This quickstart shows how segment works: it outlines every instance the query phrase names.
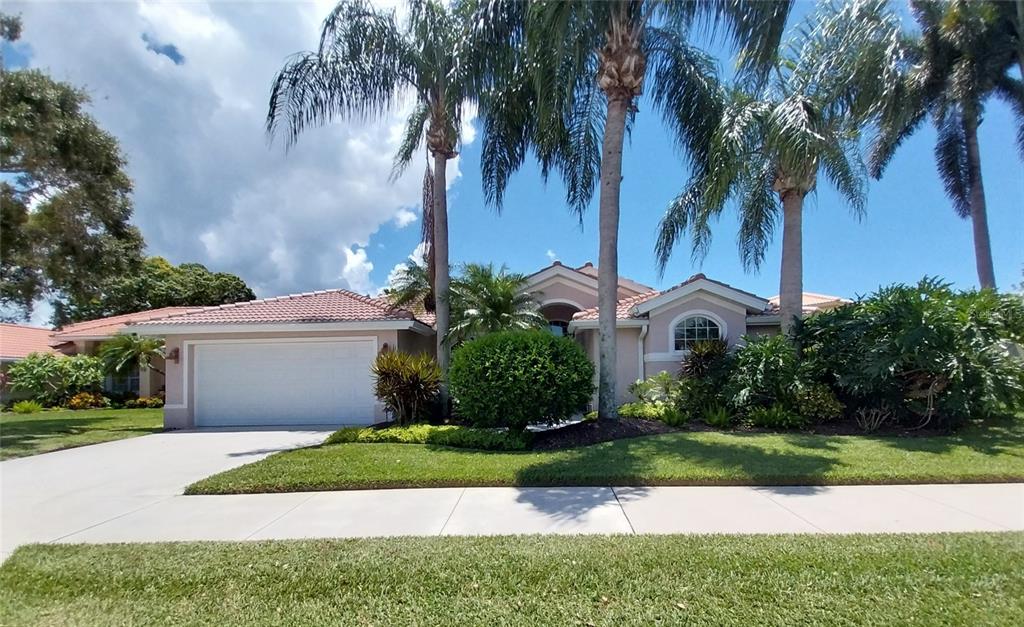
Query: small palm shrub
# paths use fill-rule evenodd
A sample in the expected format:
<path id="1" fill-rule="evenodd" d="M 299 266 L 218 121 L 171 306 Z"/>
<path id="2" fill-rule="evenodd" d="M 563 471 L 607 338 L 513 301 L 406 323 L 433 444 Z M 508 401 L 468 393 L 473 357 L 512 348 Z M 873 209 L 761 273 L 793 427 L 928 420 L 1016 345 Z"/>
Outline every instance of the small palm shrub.
<path id="1" fill-rule="evenodd" d="M 93 392 L 79 392 L 70 398 L 67 403 L 67 408 L 73 410 L 78 410 L 110 407 L 110 400 L 99 393 Z"/>
<path id="2" fill-rule="evenodd" d="M 701 414 L 702 420 L 708 425 L 720 429 L 725 429 L 731 427 L 735 421 L 733 416 L 726 407 L 719 405 L 711 405 L 704 408 Z"/>
<path id="3" fill-rule="evenodd" d="M 14 413 L 21 414 L 30 414 L 39 412 L 43 410 L 43 405 L 35 401 L 29 400 L 23 400 L 13 404 L 11 409 Z"/>
<path id="4" fill-rule="evenodd" d="M 420 354 L 415 355 L 398 351 L 386 351 L 379 354 L 372 365 L 371 370 L 374 380 L 374 391 L 375 395 L 399 424 L 407 424 L 420 419 L 438 395 L 442 379 L 441 371 L 435 360 L 428 355 Z"/>
<path id="5" fill-rule="evenodd" d="M 774 404 L 767 407 L 759 406 L 749 409 L 746 414 L 749 422 L 755 426 L 770 429 L 798 429 L 806 427 L 808 423 L 807 419 L 780 404 Z"/>
<path id="6" fill-rule="evenodd" d="M 821 423 L 831 421 L 841 417 L 845 408 L 828 386 L 821 384 L 807 384 L 799 387 L 795 395 L 796 410 L 802 416 L 812 421 Z"/>
<path id="7" fill-rule="evenodd" d="M 585 410 L 593 392 L 593 366 L 581 348 L 572 339 L 555 336 L 545 331 L 496 332 L 467 342 L 453 352 L 449 373 L 450 389 L 458 414 L 478 427 L 507 427 L 512 431 L 522 431 L 529 424 L 559 422 Z"/>

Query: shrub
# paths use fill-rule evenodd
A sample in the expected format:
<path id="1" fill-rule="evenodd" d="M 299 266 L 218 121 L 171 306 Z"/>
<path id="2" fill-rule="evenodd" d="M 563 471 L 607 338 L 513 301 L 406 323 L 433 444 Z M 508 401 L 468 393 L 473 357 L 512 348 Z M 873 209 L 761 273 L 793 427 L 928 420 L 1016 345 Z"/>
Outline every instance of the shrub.
<path id="1" fill-rule="evenodd" d="M 693 344 L 688 355 L 683 360 L 681 371 L 683 377 L 699 379 L 719 378 L 726 374 L 728 363 L 728 345 L 723 339 L 699 341 Z"/>
<path id="2" fill-rule="evenodd" d="M 21 414 L 30 414 L 39 412 L 43 410 L 43 406 L 39 402 L 28 400 L 23 400 L 13 404 L 11 409 L 14 413 Z"/>
<path id="3" fill-rule="evenodd" d="M 747 412 L 747 417 L 754 426 L 771 429 L 795 429 L 807 427 L 807 419 L 791 411 L 781 404 L 774 404 L 767 407 L 753 407 Z"/>
<path id="4" fill-rule="evenodd" d="M 874 432 L 886 423 L 891 421 L 894 416 L 890 406 L 884 403 L 877 407 L 859 407 L 855 413 L 855 421 L 862 430 L 866 432 Z"/>
<path id="5" fill-rule="evenodd" d="M 380 429 L 354 427 L 341 429 L 327 438 L 324 444 L 355 443 L 383 443 L 428 444 L 461 448 L 488 450 L 523 450 L 529 447 L 531 434 L 527 432 L 512 433 L 505 430 L 491 429 L 482 429 L 453 425 L 418 425 Z"/>
<path id="6" fill-rule="evenodd" d="M 798 364 L 794 348 L 785 336 L 775 335 L 762 337 L 745 337 L 746 344 L 736 351 L 728 385 L 730 402 L 737 408 L 766 407 L 776 404 L 792 407 L 798 380 Z"/>
<path id="7" fill-rule="evenodd" d="M 374 393 L 399 424 L 407 424 L 420 419 L 438 395 L 442 379 L 441 371 L 434 359 L 424 354 L 414 355 L 398 351 L 387 351 L 379 354 L 371 368 L 374 379 Z"/>
<path id="8" fill-rule="evenodd" d="M 623 404 L 618 411 L 620 417 L 660 421 L 672 426 L 678 426 L 684 424 L 688 418 L 676 407 L 670 403 L 662 401 L 652 403 L 640 402 Z"/>
<path id="9" fill-rule="evenodd" d="M 97 390 L 103 379 L 102 365 L 98 358 L 84 355 L 76 355 L 71 357 L 61 356 L 49 353 L 34 353 L 10 366 L 8 370 L 8 380 L 13 390 L 26 391 L 35 400 L 45 405 L 60 405 L 79 392 Z"/>
<path id="10" fill-rule="evenodd" d="M 629 390 L 637 399 L 641 403 L 650 403 L 669 402 L 673 401 L 679 385 L 679 381 L 669 373 L 664 371 L 642 380 L 638 380 L 631 385 Z"/>
<path id="11" fill-rule="evenodd" d="M 554 336 L 546 331 L 497 332 L 465 343 L 454 351 L 449 373 L 450 387 L 459 414 L 479 427 L 506 427 L 514 431 L 521 431 L 529 424 L 562 421 L 585 409 L 593 393 L 593 366 L 580 347 L 572 339 Z"/>
<path id="12" fill-rule="evenodd" d="M 940 280 L 925 278 L 915 286 L 897 285 L 887 287 L 854 304 L 809 317 L 796 335 L 814 378 L 833 385 L 853 407 L 877 408 L 882 401 L 888 405 L 895 417 L 922 426 L 935 419 L 947 426 L 955 426 L 969 417 L 1019 409 L 1024 402 L 1024 364 L 1011 354 L 1008 343 L 1024 341 L 1024 301 L 1014 295 L 1000 295 L 991 290 L 956 292 Z"/>
<path id="13" fill-rule="evenodd" d="M 807 419 L 817 422 L 827 422 L 841 417 L 845 406 L 839 401 L 834 393 L 825 384 L 810 384 L 801 386 L 797 391 L 795 400 L 798 413 Z"/>
<path id="14" fill-rule="evenodd" d="M 130 399 L 124 402 L 124 407 L 129 409 L 148 408 L 162 408 L 165 403 L 164 399 L 155 395 L 154 397 L 140 397 L 136 399 Z"/>
<path id="15" fill-rule="evenodd" d="M 109 407 L 111 401 L 101 394 L 94 392 L 79 392 L 70 398 L 67 403 L 67 408 L 73 410 L 78 410 Z"/>
<path id="16" fill-rule="evenodd" d="M 704 407 L 701 416 L 704 422 L 710 426 L 721 429 L 729 428 L 734 424 L 734 417 L 725 406 L 717 405 Z"/>

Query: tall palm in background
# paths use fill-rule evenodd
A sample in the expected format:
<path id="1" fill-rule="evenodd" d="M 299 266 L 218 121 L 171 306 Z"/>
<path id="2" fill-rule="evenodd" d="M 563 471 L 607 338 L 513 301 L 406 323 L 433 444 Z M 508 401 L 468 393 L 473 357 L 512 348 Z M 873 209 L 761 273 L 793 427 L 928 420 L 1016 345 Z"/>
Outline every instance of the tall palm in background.
<path id="1" fill-rule="evenodd" d="M 870 161 L 871 175 L 880 177 L 898 146 L 930 116 L 938 132 L 935 150 L 938 171 L 957 215 L 971 219 L 978 277 L 982 288 L 996 288 L 988 225 L 988 212 L 983 183 L 977 130 L 983 119 L 985 102 L 993 95 L 1006 99 L 1017 116 L 1019 148 L 1024 155 L 1024 88 L 1021 81 L 1008 75 L 1009 68 L 1016 63 L 1024 71 L 1024 50 L 1021 46 L 1017 3 L 913 0 L 910 5 L 921 35 L 910 47 L 910 64 L 903 87 L 892 101 L 881 121 L 879 134 L 872 146 Z"/>
<path id="2" fill-rule="evenodd" d="M 410 260 L 394 274 L 390 278 L 389 284 L 384 288 L 383 293 L 394 307 L 409 309 L 416 311 L 421 308 L 426 311 L 430 310 L 429 306 L 432 300 L 433 288 L 431 283 L 432 279 L 427 263 L 420 263 Z"/>
<path id="3" fill-rule="evenodd" d="M 480 103 L 484 126 L 482 161 L 485 196 L 500 208 L 508 179 L 533 149 L 545 176 L 555 169 L 564 181 L 572 210 L 583 213 L 599 180 L 599 417 L 616 418 L 616 308 L 618 281 L 617 252 L 623 143 L 646 83 L 674 138 L 698 164 L 707 140 L 699 134 L 708 124 L 692 124 L 710 111 L 707 106 L 715 93 L 716 78 L 712 59 L 687 42 L 691 30 L 713 31 L 716 25 L 742 50 L 743 67 L 754 67 L 774 55 L 790 9 L 790 2 L 610 0 L 596 3 L 583 0 L 549 1 L 481 0 L 477 23 L 493 46 L 486 63 L 493 82 Z"/>
<path id="4" fill-rule="evenodd" d="M 496 331 L 542 328 L 546 325 L 546 320 L 539 310 L 539 303 L 533 294 L 525 292 L 526 276 L 519 273 L 512 273 L 503 265 L 496 272 L 493 264 L 480 264 L 470 263 L 462 266 L 460 275 L 452 283 L 452 320 L 448 340 L 452 345 Z"/>
<path id="5" fill-rule="evenodd" d="M 445 341 L 449 323 L 448 229 L 447 224 L 446 163 L 458 154 L 463 107 L 475 98 L 479 84 L 471 71 L 479 65 L 467 61 L 482 53 L 466 24 L 449 5 L 433 0 L 409 0 L 405 17 L 400 20 L 394 11 L 379 10 L 367 0 L 343 0 L 324 21 L 318 50 L 292 56 L 275 79 L 270 98 L 267 128 L 270 135 L 283 132 L 290 147 L 309 126 L 319 126 L 341 118 L 364 119 L 382 115 L 410 99 L 414 102 L 394 164 L 393 177 L 401 173 L 424 143 L 434 163 L 431 172 L 429 162 L 424 184 L 424 236 L 429 241 L 428 270 L 436 300 L 437 356 L 443 371 L 447 372 L 449 352 Z"/>
<path id="6" fill-rule="evenodd" d="M 867 175 L 858 150 L 862 128 L 877 116 L 880 105 L 899 84 L 901 34 L 898 19 L 887 11 L 883 2 L 870 1 L 820 8 L 798 31 L 793 41 L 783 48 L 774 74 L 763 86 L 745 84 L 722 92 L 718 118 L 706 134 L 710 138 L 705 164 L 699 168 L 685 189 L 670 205 L 660 225 L 656 253 L 662 272 L 680 236 L 690 234 L 694 258 L 702 259 L 711 240 L 711 224 L 729 204 L 737 208 L 740 220 L 738 242 L 742 262 L 747 269 L 759 267 L 781 216 L 784 229 L 780 279 L 780 314 L 783 331 L 789 332 L 802 310 L 802 214 L 805 196 L 816 188 L 820 176 L 832 183 L 858 216 L 864 211 Z"/>

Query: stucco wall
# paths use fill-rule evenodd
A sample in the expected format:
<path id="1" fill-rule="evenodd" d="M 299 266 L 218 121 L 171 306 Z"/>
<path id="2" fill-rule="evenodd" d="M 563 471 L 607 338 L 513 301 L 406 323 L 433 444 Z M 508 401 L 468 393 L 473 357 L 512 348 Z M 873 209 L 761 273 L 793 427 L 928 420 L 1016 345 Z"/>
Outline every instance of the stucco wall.
<path id="1" fill-rule="evenodd" d="M 576 305 L 581 309 L 587 309 L 597 306 L 597 296 L 596 291 L 589 291 L 585 287 L 570 283 L 558 277 L 553 282 L 543 286 L 537 295 L 538 301 L 543 304 L 552 301 L 561 301 Z"/>
<path id="2" fill-rule="evenodd" d="M 415 354 L 424 353 L 436 358 L 436 340 L 434 335 L 425 336 L 412 331 L 402 330 L 398 332 L 398 349 L 411 354 Z"/>
<path id="3" fill-rule="evenodd" d="M 191 381 L 194 374 L 194 345 L 187 346 L 188 353 L 187 357 L 185 342 L 201 340 L 278 339 L 301 338 L 377 337 L 378 348 L 386 343 L 390 346 L 401 346 L 399 342 L 399 332 L 394 330 L 374 331 L 331 332 L 247 333 L 196 334 L 167 335 L 166 340 L 166 351 L 169 353 L 175 349 L 179 349 L 179 357 L 178 361 L 168 360 L 166 364 L 166 404 L 164 410 L 164 419 L 165 429 L 186 429 L 194 427 L 194 395 L 195 385 L 188 385 L 188 399 L 184 395 L 184 382 L 186 377 Z"/>
<path id="4" fill-rule="evenodd" d="M 617 382 L 616 399 L 618 404 L 629 402 L 635 399 L 629 391 L 630 386 L 640 377 L 640 364 L 638 346 L 641 329 L 636 327 L 618 328 L 616 338 L 616 376 Z M 576 338 L 582 346 L 594 365 L 595 371 L 594 384 L 595 388 L 592 404 L 594 410 L 597 406 L 597 392 L 599 361 L 598 333 L 596 329 L 586 329 L 576 331 Z"/>
<path id="5" fill-rule="evenodd" d="M 674 353 L 673 334 L 673 322 L 685 315 L 705 315 L 719 323 L 729 345 L 733 347 L 746 332 L 746 312 L 739 306 L 706 294 L 695 293 L 682 300 L 650 313 L 650 329 L 646 344 L 648 353 Z"/>

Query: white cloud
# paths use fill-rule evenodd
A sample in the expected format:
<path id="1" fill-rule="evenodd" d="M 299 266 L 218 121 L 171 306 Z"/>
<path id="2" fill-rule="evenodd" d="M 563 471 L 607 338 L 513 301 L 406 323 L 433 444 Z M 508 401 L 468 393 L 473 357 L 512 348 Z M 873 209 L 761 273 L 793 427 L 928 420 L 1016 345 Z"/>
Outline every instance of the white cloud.
<path id="1" fill-rule="evenodd" d="M 424 257 L 427 245 L 421 241 L 408 256 L 407 259 L 422 267 L 425 265 L 425 259 Z M 402 262 L 395 265 L 390 271 L 386 280 L 385 286 L 389 285 L 403 273 L 406 267 L 406 262 Z"/>
<path id="2" fill-rule="evenodd" d="M 550 262 L 553 262 L 558 258 L 556 253 L 552 250 L 548 249 L 545 254 L 548 258 Z"/>
<path id="3" fill-rule="evenodd" d="M 420 156 L 397 181 L 390 181 L 392 159 L 410 103 L 377 121 L 353 121 L 307 131 L 288 155 L 279 140 L 269 147 L 263 128 L 271 81 L 289 54 L 316 47 L 321 22 L 334 3 L 328 0 L 317 3 L 7 3 L 5 11 L 23 14 L 23 42 L 31 48 L 30 64 L 88 90 L 93 100 L 91 112 L 121 142 L 135 186 L 135 221 L 146 238 L 150 254 L 164 255 L 175 262 L 197 261 L 241 276 L 262 296 L 333 287 L 373 291 L 367 245 L 383 224 L 406 227 L 418 219 L 424 157 Z M 180 65 L 148 48 L 143 33 L 175 48 L 185 60 Z M 471 124 L 476 112 L 467 111 L 463 126 L 465 144 L 476 136 Z M 458 158 L 449 163 L 449 185 L 460 177 Z"/>

